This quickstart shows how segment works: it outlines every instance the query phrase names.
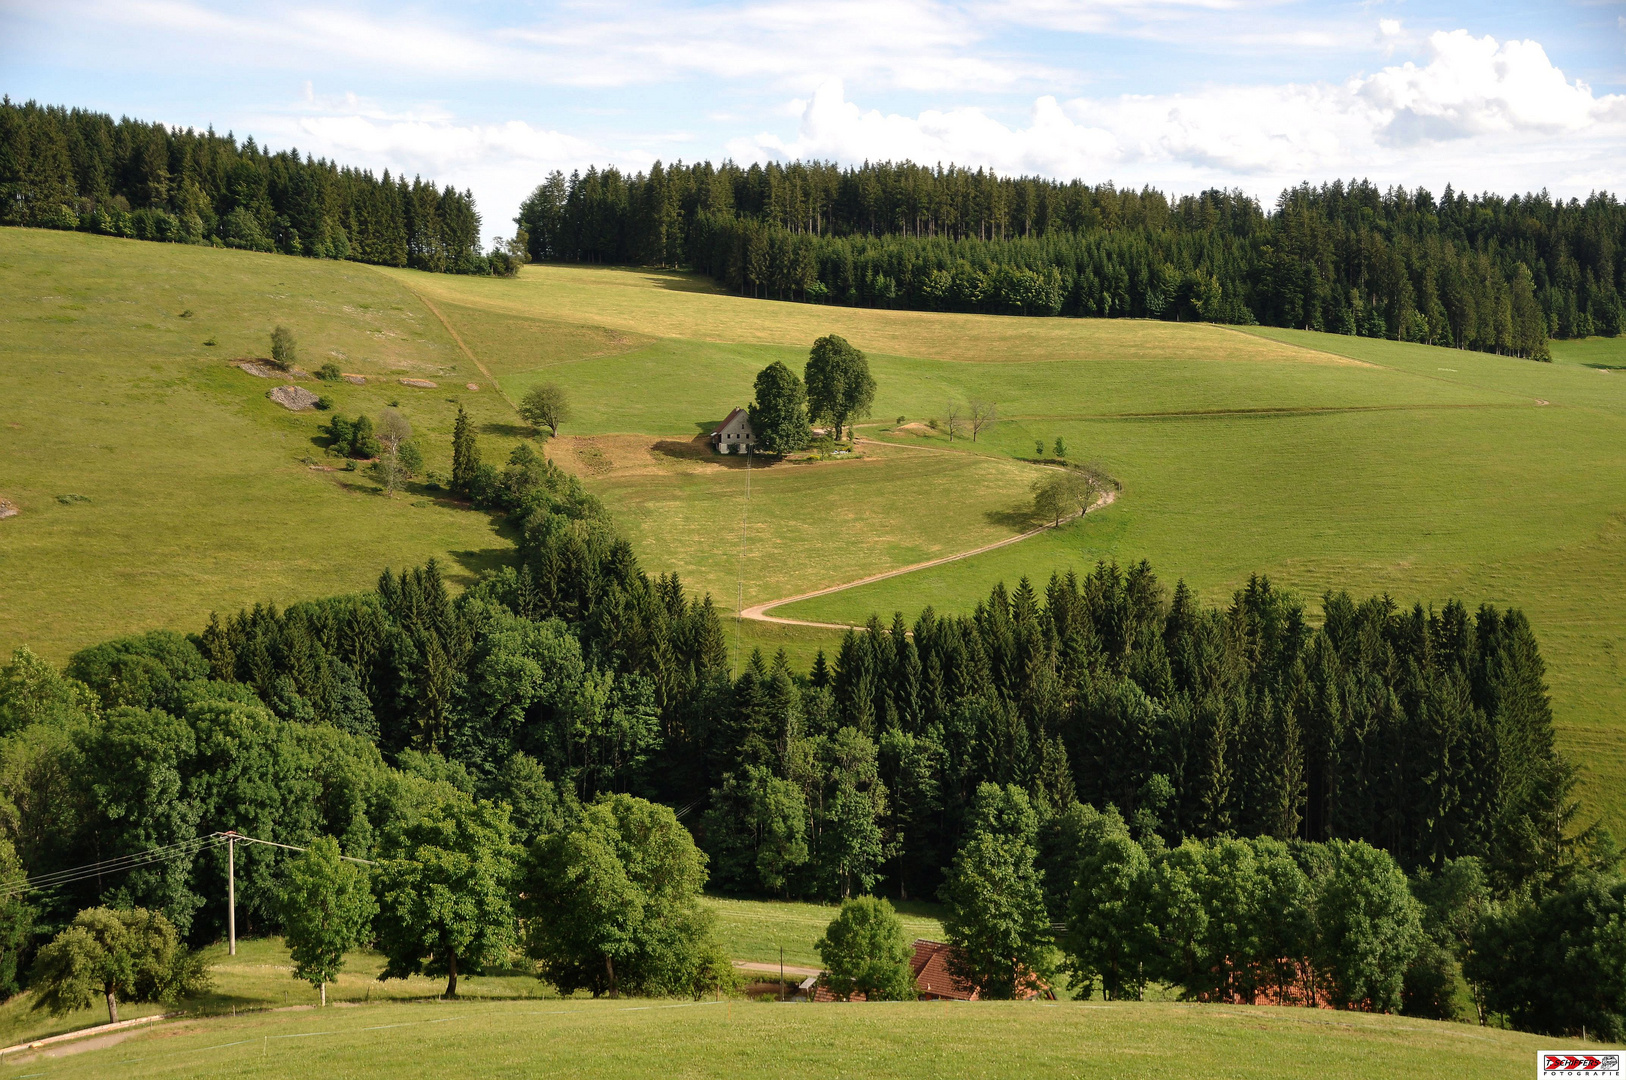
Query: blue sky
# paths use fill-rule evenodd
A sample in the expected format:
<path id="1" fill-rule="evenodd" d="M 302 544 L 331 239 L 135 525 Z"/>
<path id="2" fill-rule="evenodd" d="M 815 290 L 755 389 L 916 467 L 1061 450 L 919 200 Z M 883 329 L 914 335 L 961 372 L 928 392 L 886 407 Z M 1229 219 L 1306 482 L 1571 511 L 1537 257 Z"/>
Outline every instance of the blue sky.
<path id="1" fill-rule="evenodd" d="M 821 158 L 845 162 L 904 157 L 1187 192 L 1219 184 L 1271 199 L 1287 184 L 1355 176 L 1414 187 L 1549 191 L 1566 196 L 1626 188 L 1626 0 L 1531 3 L 1400 0 L 1336 3 L 1283 0 L 881 0 L 617 3 L 293 4 L 164 0 L 0 2 L 0 89 L 14 97 L 77 105 L 179 125 L 209 125 L 376 169 L 403 170 L 474 189 L 491 235 L 506 231 L 518 200 L 551 169 L 610 163 L 636 169 L 660 160 Z"/>

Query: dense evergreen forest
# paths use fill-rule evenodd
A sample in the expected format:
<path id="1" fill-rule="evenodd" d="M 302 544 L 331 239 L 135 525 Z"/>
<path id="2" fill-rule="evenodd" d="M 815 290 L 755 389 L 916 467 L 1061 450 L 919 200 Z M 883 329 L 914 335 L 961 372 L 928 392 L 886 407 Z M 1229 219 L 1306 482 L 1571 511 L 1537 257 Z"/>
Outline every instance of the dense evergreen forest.
<path id="1" fill-rule="evenodd" d="M 0 104 L 0 224 L 58 228 L 148 240 L 205 244 L 456 273 L 510 273 L 513 268 L 507 254 L 481 255 L 480 218 L 471 195 L 415 178 L 383 176 L 288 151 L 269 152 L 250 138 L 240 145 L 233 136 L 179 129 L 79 109 L 14 103 L 7 97 Z"/>
<path id="2" fill-rule="evenodd" d="M 1510 197 L 1378 187 L 1357 181 L 1288 189 L 1269 210 L 1240 192 L 1214 190 L 1173 200 L 1159 192 L 898 162 L 843 169 L 827 163 L 688 165 L 659 163 L 630 177 L 613 168 L 549 177 L 521 207 L 532 259 L 690 266 L 745 295 L 871 306 L 998 313 L 1200 320 L 1306 328 L 1544 358 L 1548 339 L 1618 334 L 1626 322 L 1626 267 L 1616 254 L 1626 243 L 1626 210 L 1606 192 L 1568 203 L 1543 194 Z"/>

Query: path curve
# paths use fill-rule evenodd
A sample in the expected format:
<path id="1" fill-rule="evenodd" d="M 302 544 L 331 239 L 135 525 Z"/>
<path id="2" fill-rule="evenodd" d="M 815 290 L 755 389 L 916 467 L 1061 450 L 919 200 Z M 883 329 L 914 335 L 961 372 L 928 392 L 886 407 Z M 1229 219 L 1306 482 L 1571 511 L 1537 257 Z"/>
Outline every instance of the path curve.
<path id="1" fill-rule="evenodd" d="M 1051 522 L 1015 536 L 960 553 L 934 559 L 873 575 L 857 580 L 751 606 L 738 613 L 740 618 L 769 623 L 839 630 L 862 630 L 864 627 L 774 616 L 767 613 L 770 609 L 884 580 L 968 558 L 1011 545 L 1057 527 L 1059 523 Z M 1090 510 L 1101 509 L 1117 500 L 1118 491 L 1109 489 L 1101 494 L 1090 506 Z M 915 449 L 933 449 L 937 448 L 919 447 Z M 1076 518 L 1067 518 L 1069 523 Z"/>

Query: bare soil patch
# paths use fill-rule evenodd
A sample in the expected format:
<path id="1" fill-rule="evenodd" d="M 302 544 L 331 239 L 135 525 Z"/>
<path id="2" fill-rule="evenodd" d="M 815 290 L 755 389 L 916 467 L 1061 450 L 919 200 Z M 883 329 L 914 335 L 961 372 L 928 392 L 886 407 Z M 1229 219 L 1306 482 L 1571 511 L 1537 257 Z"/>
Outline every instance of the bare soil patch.
<path id="1" fill-rule="evenodd" d="M 431 380 L 414 378 L 402 378 L 398 381 L 403 385 L 414 388 L 433 389 L 437 388 L 437 384 Z"/>
<path id="2" fill-rule="evenodd" d="M 313 408 L 320 399 L 318 395 L 307 389 L 292 385 L 284 385 L 269 391 L 267 395 L 271 400 L 292 411 L 303 411 Z"/>

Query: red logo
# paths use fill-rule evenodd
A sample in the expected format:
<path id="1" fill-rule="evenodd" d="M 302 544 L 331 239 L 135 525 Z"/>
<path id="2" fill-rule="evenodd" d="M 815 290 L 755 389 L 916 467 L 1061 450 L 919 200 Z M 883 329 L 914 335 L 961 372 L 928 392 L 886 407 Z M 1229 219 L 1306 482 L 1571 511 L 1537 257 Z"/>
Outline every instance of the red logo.
<path id="1" fill-rule="evenodd" d="M 1598 1054 L 1567 1052 L 1543 1052 L 1540 1056 L 1540 1073 L 1541 1077 L 1596 1076 L 1620 1076 L 1620 1056 L 1616 1054 Z"/>

